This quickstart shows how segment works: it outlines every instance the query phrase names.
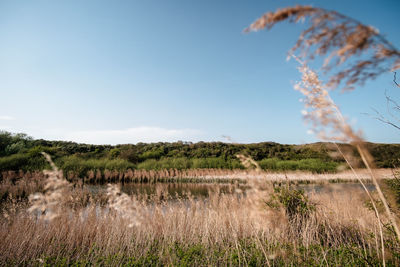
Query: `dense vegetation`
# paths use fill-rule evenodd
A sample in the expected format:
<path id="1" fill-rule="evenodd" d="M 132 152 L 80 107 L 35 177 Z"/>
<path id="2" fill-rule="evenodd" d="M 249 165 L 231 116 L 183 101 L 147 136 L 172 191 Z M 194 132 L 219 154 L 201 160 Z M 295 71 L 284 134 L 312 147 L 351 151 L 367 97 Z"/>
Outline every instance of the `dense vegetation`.
<path id="1" fill-rule="evenodd" d="M 52 172 L 48 180 L 38 176 L 24 179 L 14 183 L 0 183 L 0 193 L 9 190 L 9 194 L 3 195 L 1 203 L 3 214 L 0 218 L 0 244 L 2 251 L 0 258 L 0 266 L 98 266 L 218 266 L 222 265 L 237 266 L 317 266 L 326 265 L 349 266 L 382 266 L 384 257 L 386 266 L 400 266 L 399 243 L 388 226 L 383 232 L 383 243 L 378 242 L 380 237 L 376 230 L 378 222 L 365 195 L 360 190 L 350 189 L 346 192 L 308 195 L 302 190 L 288 184 L 250 184 L 244 193 L 237 184 L 229 186 L 229 191 L 221 195 L 218 185 L 209 188 L 207 201 L 200 201 L 189 194 L 169 195 L 165 184 L 159 185 L 153 193 L 142 192 L 129 197 L 115 185 L 108 185 L 107 190 L 94 191 L 85 186 L 72 186 L 61 177 L 53 177 L 57 172 Z M 26 196 L 35 192 L 35 197 L 28 202 Z M 382 217 L 385 224 L 388 218 Z"/>
<path id="2" fill-rule="evenodd" d="M 328 143 L 319 143 L 304 145 L 287 145 L 270 142 L 251 144 L 233 144 L 218 142 L 202 142 L 194 143 L 186 142 L 164 143 L 154 143 L 148 144 L 142 143 L 111 146 L 112 145 L 93 145 L 59 141 L 36 140 L 24 134 L 14 134 L 7 132 L 0 132 L 0 171 L 17 170 L 29 171 L 41 170 L 47 167 L 46 161 L 39 155 L 42 150 L 48 153 L 55 159 L 57 165 L 66 172 L 72 171 L 84 176 L 89 170 L 98 171 L 112 170 L 123 171 L 129 169 L 159 170 L 164 169 L 193 169 L 204 168 L 233 169 L 244 168 L 235 155 L 242 154 L 250 156 L 264 169 L 275 170 L 309 170 L 315 172 L 334 172 L 343 161 L 340 156 L 334 155 L 335 147 Z M 400 156 L 400 145 L 394 144 L 377 144 L 369 143 L 367 145 L 376 161 L 377 167 L 397 167 Z M 350 145 L 341 144 L 343 150 L 354 150 Z M 352 151 L 356 156 L 358 152 Z"/>

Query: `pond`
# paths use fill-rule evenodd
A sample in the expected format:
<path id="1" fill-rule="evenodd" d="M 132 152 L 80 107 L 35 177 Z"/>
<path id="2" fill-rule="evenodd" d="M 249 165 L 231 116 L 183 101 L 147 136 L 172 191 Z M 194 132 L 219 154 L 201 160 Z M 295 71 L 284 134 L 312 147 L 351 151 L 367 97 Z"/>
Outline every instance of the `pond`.
<path id="1" fill-rule="evenodd" d="M 217 192 L 227 194 L 232 194 L 238 190 L 245 191 L 251 187 L 241 184 L 240 185 L 230 184 L 221 184 L 199 183 L 153 183 L 155 184 L 147 183 L 130 183 L 128 184 L 121 185 L 121 191 L 129 195 L 161 195 L 161 194 L 170 196 L 172 198 L 178 198 L 186 197 L 189 195 L 193 197 L 208 197 L 210 193 Z M 105 185 L 86 185 L 86 188 L 94 193 L 101 192 L 106 192 L 107 186 Z"/>
<path id="2" fill-rule="evenodd" d="M 215 193 L 232 194 L 238 192 L 243 192 L 245 196 L 247 192 L 251 187 L 245 184 L 221 184 L 199 183 L 156 183 L 152 184 L 146 183 L 144 184 L 136 183 L 127 184 L 121 185 L 121 190 L 129 195 L 166 196 L 173 199 L 176 198 L 185 198 L 189 196 L 196 198 L 207 198 L 210 193 Z M 362 185 L 358 183 L 328 183 L 326 184 L 302 184 L 294 186 L 295 188 L 304 190 L 307 193 L 319 194 L 342 193 L 347 191 L 350 192 L 358 192 L 356 191 L 364 192 Z M 106 191 L 107 187 L 106 185 L 86 185 L 87 189 L 94 193 L 102 193 Z M 372 184 L 366 184 L 367 189 L 370 191 L 375 191 L 375 186 Z"/>
<path id="3" fill-rule="evenodd" d="M 347 191 L 352 192 L 356 192 L 358 191 L 363 192 L 365 191 L 361 184 L 359 183 L 330 183 L 326 184 L 312 184 L 300 185 L 297 187 L 302 189 L 307 193 L 312 193 L 321 194 L 332 193 L 345 192 Z M 374 185 L 370 183 L 366 184 L 365 183 L 366 188 L 370 191 L 374 191 L 376 190 Z"/>

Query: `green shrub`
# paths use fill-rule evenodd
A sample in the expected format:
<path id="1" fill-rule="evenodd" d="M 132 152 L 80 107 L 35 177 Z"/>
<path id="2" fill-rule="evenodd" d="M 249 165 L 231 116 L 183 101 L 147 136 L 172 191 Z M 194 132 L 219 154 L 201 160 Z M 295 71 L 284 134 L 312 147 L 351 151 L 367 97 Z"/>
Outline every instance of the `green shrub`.
<path id="1" fill-rule="evenodd" d="M 394 195 L 395 199 L 396 199 L 397 205 L 400 205 L 400 182 L 399 173 L 395 173 L 395 175 L 394 179 L 389 179 L 385 180 L 386 184 L 387 184 Z"/>
<path id="2" fill-rule="evenodd" d="M 135 165 L 126 160 L 122 159 L 109 159 L 105 158 L 101 159 L 83 159 L 76 156 L 68 156 L 70 157 L 65 157 L 57 161 L 58 166 L 66 173 L 72 172 L 80 177 L 83 177 L 87 175 L 88 171 L 93 171 L 100 170 L 102 173 L 106 170 L 114 171 L 112 170 L 123 171 L 129 169 L 134 169 Z"/>
<path id="3" fill-rule="evenodd" d="M 304 190 L 299 189 L 295 189 L 285 185 L 281 185 L 283 186 L 278 186 L 274 187 L 274 192 L 266 203 L 269 207 L 276 208 L 283 207 L 285 210 L 289 220 L 300 217 L 304 218 L 309 216 L 311 212 L 315 211 L 315 204 L 311 203 L 310 201 L 304 192 Z"/>
<path id="4" fill-rule="evenodd" d="M 327 162 L 320 159 L 310 158 L 312 159 L 290 160 L 280 160 L 277 158 L 268 158 L 262 160 L 258 162 L 261 168 L 265 170 L 273 170 L 280 171 L 287 170 L 285 171 L 295 170 L 299 170 L 310 171 L 318 173 L 329 172 L 336 172 L 339 163 L 331 161 Z"/>
<path id="5" fill-rule="evenodd" d="M 231 169 L 240 168 L 242 167 L 239 161 L 235 160 L 225 160 L 224 158 L 218 157 L 215 157 L 211 158 L 195 158 L 191 160 L 192 164 L 192 168 L 196 169 L 197 168 L 218 168 Z"/>
<path id="6" fill-rule="evenodd" d="M 121 152 L 122 151 L 118 148 L 114 148 L 110 150 L 109 153 L 109 157 L 112 159 L 118 158 L 120 156 Z"/>
<path id="7" fill-rule="evenodd" d="M 190 159 L 183 157 L 178 158 L 163 158 L 159 160 L 149 159 L 137 165 L 138 169 L 154 170 L 169 169 L 185 169 L 208 168 L 217 168 L 226 169 L 243 168 L 238 160 L 226 160 L 222 157 L 200 158 L 196 158 Z"/>
<path id="8" fill-rule="evenodd" d="M 139 159 L 143 160 L 152 159 L 159 159 L 164 155 L 164 151 L 163 151 L 160 149 L 155 149 L 157 150 L 147 151 L 145 152 L 139 156 Z"/>
<path id="9" fill-rule="evenodd" d="M 170 169 L 179 169 L 179 170 L 183 169 L 187 169 L 191 168 L 191 162 L 189 159 L 185 158 L 162 158 L 164 159 L 157 160 L 153 159 L 149 159 L 143 162 L 138 164 L 137 167 L 139 169 L 153 170 Z"/>
<path id="10" fill-rule="evenodd" d="M 0 171 L 5 171 L 12 170 L 16 171 L 21 170 L 25 171 L 42 170 L 48 166 L 47 162 L 43 156 L 37 153 L 33 152 L 16 154 L 4 157 L 0 157 Z"/>

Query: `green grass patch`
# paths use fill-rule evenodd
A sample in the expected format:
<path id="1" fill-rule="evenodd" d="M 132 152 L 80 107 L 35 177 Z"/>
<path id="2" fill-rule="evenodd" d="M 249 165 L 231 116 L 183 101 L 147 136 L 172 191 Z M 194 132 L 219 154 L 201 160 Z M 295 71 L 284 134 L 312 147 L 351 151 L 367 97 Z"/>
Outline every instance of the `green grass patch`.
<path id="1" fill-rule="evenodd" d="M 105 170 L 114 171 L 112 170 L 121 171 L 125 171 L 129 169 L 134 169 L 135 165 L 126 160 L 122 159 L 109 159 L 105 158 L 101 159 L 83 159 L 79 157 L 75 156 L 68 156 L 70 157 L 65 157 L 57 161 L 56 164 L 66 173 L 72 172 L 80 177 L 85 177 L 89 171 L 95 171 L 100 170 L 103 174 Z"/>
<path id="2" fill-rule="evenodd" d="M 238 160 L 226 160 L 220 157 L 200 158 L 190 158 L 180 157 L 178 158 L 163 158 L 158 160 L 154 159 L 148 159 L 143 162 L 139 163 L 137 166 L 138 169 L 153 170 L 172 169 L 176 169 L 180 170 L 185 169 L 238 169 L 243 167 Z"/>
<path id="3" fill-rule="evenodd" d="M 320 159 L 316 158 L 307 159 L 293 160 L 281 160 L 277 158 L 268 158 L 262 160 L 258 162 L 261 168 L 265 170 L 288 171 L 301 170 L 305 171 L 309 171 L 317 173 L 332 172 L 336 172 L 339 165 L 339 163 L 331 161 L 324 161 Z"/>

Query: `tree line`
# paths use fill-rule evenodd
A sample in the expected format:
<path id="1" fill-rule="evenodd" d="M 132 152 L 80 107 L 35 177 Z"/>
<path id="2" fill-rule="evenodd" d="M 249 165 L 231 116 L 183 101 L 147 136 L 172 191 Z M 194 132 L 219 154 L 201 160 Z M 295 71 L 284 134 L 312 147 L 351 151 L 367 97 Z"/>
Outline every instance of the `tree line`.
<path id="1" fill-rule="evenodd" d="M 40 139 L 34 139 L 23 133 L 16 134 L 0 130 L 0 171 L 17 170 L 31 171 L 46 169 L 47 163 L 39 153 L 43 151 L 50 154 L 61 169 L 82 172 L 90 170 L 116 170 L 121 171 L 129 169 L 143 169 L 147 170 L 212 168 L 229 169 L 244 169 L 236 155 L 240 154 L 252 157 L 263 169 L 280 170 L 308 170 L 316 172 L 326 172 L 335 171 L 344 161 L 336 152 L 335 146 L 330 143 L 317 143 L 302 145 L 281 144 L 273 142 L 265 142 L 249 144 L 238 144 L 218 142 L 202 142 L 194 143 L 181 141 L 170 143 L 164 142 L 115 145 L 96 145 L 62 141 L 52 141 Z M 397 166 L 400 158 L 400 144 L 382 144 L 368 143 L 367 145 L 375 159 L 377 167 L 391 168 Z M 339 144 L 343 150 L 352 151 L 358 161 L 358 153 L 348 144 Z"/>

